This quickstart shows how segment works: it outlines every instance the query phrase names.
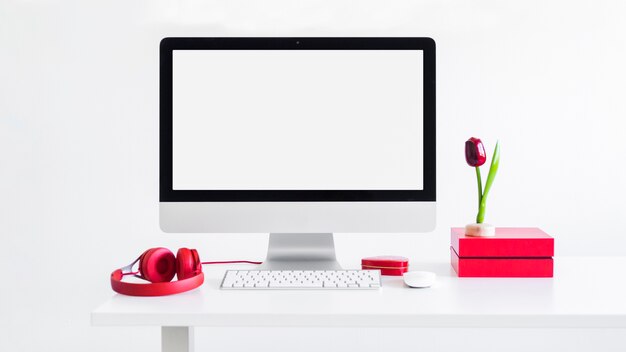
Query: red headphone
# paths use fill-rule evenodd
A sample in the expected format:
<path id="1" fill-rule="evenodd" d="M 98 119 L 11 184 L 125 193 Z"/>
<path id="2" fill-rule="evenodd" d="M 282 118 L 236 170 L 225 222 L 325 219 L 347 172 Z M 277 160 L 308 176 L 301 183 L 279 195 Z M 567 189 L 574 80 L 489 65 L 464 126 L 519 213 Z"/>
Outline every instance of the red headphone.
<path id="1" fill-rule="evenodd" d="M 162 247 L 147 249 L 139 258 L 129 265 L 113 272 L 110 279 L 112 289 L 116 292 L 127 295 L 136 296 L 161 296 L 185 292 L 198 287 L 204 282 L 204 276 L 198 252 L 194 249 L 180 248 L 175 256 L 170 250 Z M 148 281 L 153 284 L 128 283 L 121 281 L 124 275 L 133 275 Z M 132 272 L 132 266 L 138 262 L 138 272 Z M 175 274 L 178 281 L 170 282 Z"/>
<path id="2" fill-rule="evenodd" d="M 176 256 L 168 249 L 161 247 L 157 247 L 146 250 L 132 263 L 113 272 L 110 277 L 111 286 L 114 291 L 123 294 L 133 296 L 162 296 L 185 292 L 199 287 L 204 281 L 204 275 L 202 271 L 202 264 L 226 264 L 239 263 L 262 264 L 262 262 L 249 261 L 245 260 L 205 262 L 201 262 L 197 250 L 185 248 L 178 249 Z M 121 280 L 126 275 L 131 275 L 151 282 L 151 284 L 128 283 Z M 138 271 L 133 272 L 132 267 L 138 262 Z M 175 274 L 178 280 L 171 282 Z"/>

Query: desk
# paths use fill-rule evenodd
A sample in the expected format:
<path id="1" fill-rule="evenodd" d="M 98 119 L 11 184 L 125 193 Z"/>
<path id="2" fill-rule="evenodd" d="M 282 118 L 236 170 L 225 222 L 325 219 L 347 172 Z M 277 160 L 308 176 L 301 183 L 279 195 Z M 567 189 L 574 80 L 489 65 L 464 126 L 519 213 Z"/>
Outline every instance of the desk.
<path id="1" fill-rule="evenodd" d="M 246 291 L 220 290 L 219 285 L 225 270 L 235 266 L 205 266 L 206 281 L 200 289 L 175 296 L 145 298 L 116 295 L 92 312 L 92 326 L 162 326 L 162 351 L 167 352 L 191 351 L 193 347 L 193 326 L 246 327 L 476 327 L 591 328 L 626 328 L 626 304 L 623 299 L 626 288 L 626 257 L 556 257 L 554 278 L 457 278 L 449 263 L 411 263 L 415 270 L 430 270 L 438 273 L 438 283 L 429 289 L 410 289 L 404 286 L 401 277 L 384 277 L 381 290 L 346 291 L 275 291 Z M 255 266 L 236 266 L 244 270 Z"/>

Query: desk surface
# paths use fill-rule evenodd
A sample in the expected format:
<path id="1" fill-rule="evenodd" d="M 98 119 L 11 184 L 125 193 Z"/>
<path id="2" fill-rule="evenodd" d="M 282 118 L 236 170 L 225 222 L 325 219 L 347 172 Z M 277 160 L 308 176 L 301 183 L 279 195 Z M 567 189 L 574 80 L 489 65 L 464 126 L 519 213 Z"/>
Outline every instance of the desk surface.
<path id="1" fill-rule="evenodd" d="M 251 268 L 255 266 L 205 266 L 206 281 L 200 289 L 174 296 L 145 298 L 116 295 L 92 312 L 92 324 L 98 326 L 288 326 L 415 327 L 603 327 L 626 328 L 626 274 L 626 257 L 556 257 L 555 262 L 555 278 L 457 278 L 449 263 L 412 263 L 413 269 L 434 271 L 439 275 L 436 285 L 427 289 L 411 289 L 403 285 L 402 277 L 384 277 L 382 289 L 375 291 L 325 291 L 281 291 L 277 290 L 257 291 L 220 290 L 219 286 L 225 269 Z"/>

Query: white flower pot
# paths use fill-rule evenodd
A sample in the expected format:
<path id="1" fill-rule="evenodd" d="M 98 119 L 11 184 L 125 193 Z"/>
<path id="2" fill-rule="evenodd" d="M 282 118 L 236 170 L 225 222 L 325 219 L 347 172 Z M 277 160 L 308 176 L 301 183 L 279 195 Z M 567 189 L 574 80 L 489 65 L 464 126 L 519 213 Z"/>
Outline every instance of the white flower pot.
<path id="1" fill-rule="evenodd" d="M 495 226 L 490 224 L 480 223 L 474 223 L 466 225 L 465 230 L 465 235 L 473 237 L 495 237 Z"/>

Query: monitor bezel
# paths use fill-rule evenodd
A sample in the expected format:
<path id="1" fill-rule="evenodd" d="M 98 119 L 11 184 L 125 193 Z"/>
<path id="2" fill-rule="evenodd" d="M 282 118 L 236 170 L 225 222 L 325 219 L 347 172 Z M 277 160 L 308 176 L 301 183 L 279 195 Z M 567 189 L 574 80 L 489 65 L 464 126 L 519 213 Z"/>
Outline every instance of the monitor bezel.
<path id="1" fill-rule="evenodd" d="M 436 201 L 436 151 L 435 87 L 435 43 L 432 38 L 412 37 L 391 38 L 387 37 L 361 37 L 353 38 L 331 37 L 308 37 L 300 38 L 288 37 L 274 38 L 266 37 L 232 38 L 169 37 L 161 40 L 160 45 L 160 202 L 339 202 L 384 201 L 400 202 L 409 201 Z M 172 50 L 422 50 L 423 54 L 424 92 L 423 112 L 424 152 L 423 158 L 424 164 L 423 190 L 173 190 L 172 109 Z"/>

